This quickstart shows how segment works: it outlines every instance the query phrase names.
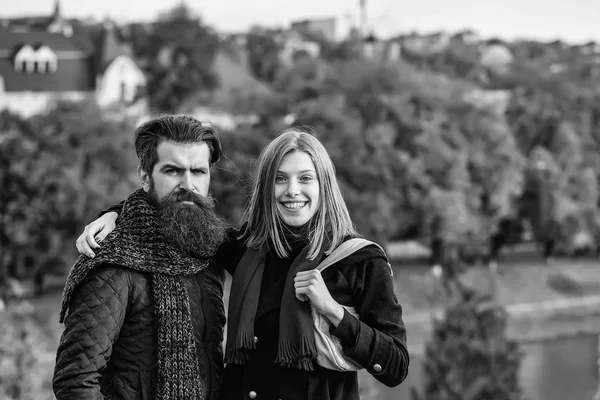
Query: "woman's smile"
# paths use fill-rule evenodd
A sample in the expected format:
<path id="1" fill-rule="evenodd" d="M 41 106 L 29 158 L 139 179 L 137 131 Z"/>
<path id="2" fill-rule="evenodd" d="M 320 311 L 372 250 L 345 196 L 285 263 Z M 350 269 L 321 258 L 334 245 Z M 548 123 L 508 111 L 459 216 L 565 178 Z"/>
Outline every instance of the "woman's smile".
<path id="1" fill-rule="evenodd" d="M 295 201 L 293 202 L 282 202 L 282 204 L 286 210 L 294 211 L 299 210 L 305 207 L 308 203 L 307 201 Z"/>

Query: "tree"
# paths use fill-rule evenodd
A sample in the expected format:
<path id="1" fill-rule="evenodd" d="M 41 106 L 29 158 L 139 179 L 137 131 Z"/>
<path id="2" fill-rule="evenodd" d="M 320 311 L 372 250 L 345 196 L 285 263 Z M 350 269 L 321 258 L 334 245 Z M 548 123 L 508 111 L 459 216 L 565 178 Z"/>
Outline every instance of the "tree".
<path id="1" fill-rule="evenodd" d="M 598 229 L 598 177 L 600 173 L 600 164 L 598 155 L 599 143 L 594 133 L 598 122 L 594 117 L 598 109 L 597 94 L 592 89 L 585 87 L 576 79 L 563 77 L 559 79 L 537 79 L 513 91 L 507 110 L 507 120 L 521 152 L 527 160 L 526 179 L 520 206 L 533 224 L 537 237 L 541 239 L 546 236 L 548 223 L 557 223 L 557 230 L 561 232 L 559 245 L 568 247 L 575 236 L 581 233 L 594 236 Z"/>
<path id="2" fill-rule="evenodd" d="M 64 268 L 72 263 L 75 258 L 74 241 L 86 222 L 94 217 L 98 209 L 126 196 L 135 186 L 135 155 L 132 147 L 133 125 L 127 120 L 110 120 L 93 102 L 78 103 L 59 103 L 56 108 L 26 121 L 5 111 L 0 114 L 0 184 L 3 189 L 0 193 L 0 233 L 3 249 L 0 261 L 0 283 L 10 277 L 22 280 L 33 279 L 40 291 L 43 287 L 44 277 L 50 271 L 61 275 Z"/>
<path id="3" fill-rule="evenodd" d="M 461 293 L 461 298 L 447 309 L 443 319 L 434 321 L 431 341 L 426 345 L 426 359 L 423 367 L 424 381 L 422 392 L 412 388 L 412 400 L 514 400 L 523 398 L 522 391 L 518 379 L 521 356 L 516 341 L 507 339 L 506 334 L 507 315 L 504 309 L 491 301 L 488 297 L 467 290 Z"/>
<path id="4" fill-rule="evenodd" d="M 210 91 L 218 86 L 218 80 L 212 68 L 215 55 L 219 47 L 219 39 L 216 33 L 202 22 L 186 5 L 180 5 L 163 15 L 154 23 L 145 37 L 138 38 L 134 50 L 143 65 L 148 78 L 147 88 L 151 109 L 162 112 L 177 112 L 179 108 L 189 96 L 200 91 Z"/>
<path id="5" fill-rule="evenodd" d="M 273 33 L 265 29 L 258 27 L 254 27 L 250 32 L 247 37 L 246 47 L 248 54 L 249 63 L 252 74 L 257 78 L 265 82 L 274 83 L 281 66 L 281 62 L 279 56 L 281 50 L 281 46 L 275 39 Z"/>

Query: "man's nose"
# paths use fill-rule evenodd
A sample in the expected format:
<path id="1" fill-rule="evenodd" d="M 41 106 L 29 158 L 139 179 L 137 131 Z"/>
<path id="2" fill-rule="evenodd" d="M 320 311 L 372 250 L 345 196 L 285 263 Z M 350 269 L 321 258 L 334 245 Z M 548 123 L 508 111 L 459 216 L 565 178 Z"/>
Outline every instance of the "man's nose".
<path id="1" fill-rule="evenodd" d="M 196 189 L 193 183 L 191 173 L 187 172 L 182 175 L 182 176 L 179 187 L 180 186 L 183 190 L 184 189 L 188 191 L 192 191 Z"/>

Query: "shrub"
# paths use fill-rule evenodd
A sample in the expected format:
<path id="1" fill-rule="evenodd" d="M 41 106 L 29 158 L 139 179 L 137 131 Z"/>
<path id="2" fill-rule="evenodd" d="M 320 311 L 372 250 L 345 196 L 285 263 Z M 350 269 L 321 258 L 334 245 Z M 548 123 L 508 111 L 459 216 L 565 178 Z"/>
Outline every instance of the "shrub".
<path id="1" fill-rule="evenodd" d="M 426 347 L 426 359 L 424 363 L 424 386 L 421 394 L 413 387 L 412 400 L 511 400 L 522 399 L 522 392 L 518 379 L 521 355 L 516 342 L 506 338 L 506 326 L 507 316 L 505 310 L 486 296 L 481 296 L 472 291 L 464 291 L 458 301 L 447 308 L 444 319 L 433 321 L 433 337 Z"/>
<path id="2" fill-rule="evenodd" d="M 23 301 L 0 312 L 0 372 L 0 398 L 7 400 L 52 400 L 51 380 L 54 357 L 53 343 L 51 343 L 43 329 L 34 319 L 32 306 L 28 303 Z"/>

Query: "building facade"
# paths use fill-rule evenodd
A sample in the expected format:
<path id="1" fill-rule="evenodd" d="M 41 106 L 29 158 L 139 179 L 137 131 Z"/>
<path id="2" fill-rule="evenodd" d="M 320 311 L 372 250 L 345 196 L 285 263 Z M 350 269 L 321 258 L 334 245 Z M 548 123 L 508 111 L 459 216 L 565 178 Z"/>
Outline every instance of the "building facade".
<path id="1" fill-rule="evenodd" d="M 26 117 L 42 112 L 59 99 L 75 101 L 93 97 L 104 107 L 121 104 L 128 105 L 140 99 L 146 84 L 146 78 L 132 56 L 128 46 L 120 41 L 113 24 L 106 22 L 93 26 L 86 26 L 68 21 L 62 17 L 59 1 L 56 0 L 54 14 L 49 17 L 28 17 L 10 20 L 4 20 L 0 26 L 0 109 L 7 109 Z"/>

